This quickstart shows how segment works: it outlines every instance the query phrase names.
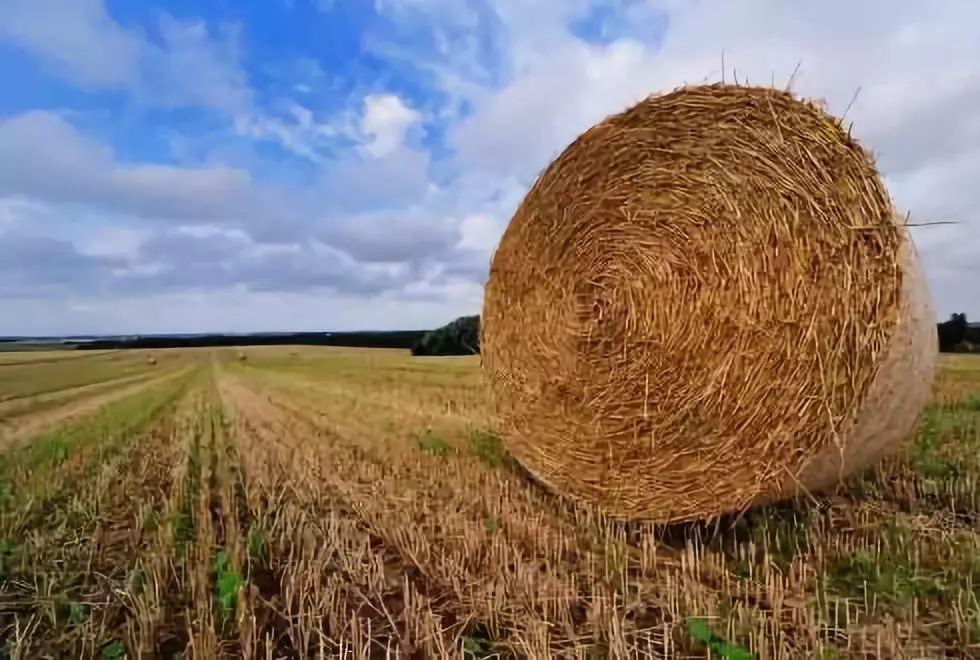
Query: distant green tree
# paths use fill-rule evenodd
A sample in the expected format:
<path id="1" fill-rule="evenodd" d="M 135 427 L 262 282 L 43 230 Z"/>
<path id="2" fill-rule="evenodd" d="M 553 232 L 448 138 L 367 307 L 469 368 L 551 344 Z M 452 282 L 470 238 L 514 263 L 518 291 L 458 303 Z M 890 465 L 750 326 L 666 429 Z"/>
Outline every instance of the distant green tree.
<path id="1" fill-rule="evenodd" d="M 479 329 L 480 319 L 479 315 L 461 317 L 440 328 L 425 333 L 412 347 L 411 351 L 413 355 L 421 356 L 428 355 L 465 355 L 479 353 Z"/>
<path id="2" fill-rule="evenodd" d="M 955 313 L 951 315 L 950 319 L 942 323 L 938 324 L 938 336 L 941 351 L 953 351 L 966 339 L 969 325 L 965 313 Z"/>

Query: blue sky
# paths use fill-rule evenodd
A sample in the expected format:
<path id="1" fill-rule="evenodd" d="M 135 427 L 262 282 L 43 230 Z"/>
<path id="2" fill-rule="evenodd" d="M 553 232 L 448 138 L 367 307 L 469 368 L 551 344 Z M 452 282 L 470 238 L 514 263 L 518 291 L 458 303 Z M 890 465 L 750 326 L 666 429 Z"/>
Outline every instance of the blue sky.
<path id="1" fill-rule="evenodd" d="M 774 1 L 634 0 L 254 0 L 139 2 L 132 0 L 4 0 L 0 5 L 0 149 L 0 334 L 223 331 L 430 327 L 479 310 L 490 255 L 508 219 L 534 177 L 571 139 L 594 122 L 654 92 L 721 77 L 721 52 L 727 72 L 754 82 L 787 81 L 798 66 L 793 89 L 849 116 L 857 136 L 874 150 L 896 204 L 918 220 L 955 219 L 962 224 L 915 230 L 940 316 L 959 310 L 980 316 L 975 281 L 980 162 L 980 41 L 974 37 L 980 9 L 968 2 L 893 2 L 792 4 Z"/>

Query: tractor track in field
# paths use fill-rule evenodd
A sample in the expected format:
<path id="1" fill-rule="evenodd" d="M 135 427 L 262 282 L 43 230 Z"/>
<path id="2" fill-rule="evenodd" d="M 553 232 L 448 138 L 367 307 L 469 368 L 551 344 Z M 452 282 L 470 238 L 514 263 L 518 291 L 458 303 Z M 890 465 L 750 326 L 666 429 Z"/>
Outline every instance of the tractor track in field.
<path id="1" fill-rule="evenodd" d="M 394 646 L 407 658 L 420 651 L 410 640 L 410 630 L 424 628 L 429 635 L 441 636 L 434 644 L 446 646 L 430 604 L 435 598 L 423 572 L 356 512 L 324 474 L 324 461 L 338 458 L 332 451 L 329 457 L 305 450 L 294 418 L 233 379 L 220 378 L 219 391 L 227 409 L 234 415 L 243 470 L 257 494 L 251 499 L 265 502 L 268 510 L 254 512 L 257 517 L 267 518 L 271 533 L 280 539 L 273 555 L 287 560 L 273 562 L 264 578 L 256 581 L 258 618 L 266 622 L 266 632 L 275 631 L 277 652 L 304 656 L 323 641 L 335 654 L 363 643 L 372 648 L 366 657 L 381 657 Z"/>
<path id="2" fill-rule="evenodd" d="M 123 385 L 153 378 L 159 376 L 159 372 L 148 372 L 119 377 L 46 392 L 40 394 L 10 398 L 0 402 L 0 428 L 15 418 L 27 414 L 57 406 L 59 402 L 67 403 L 77 398 L 82 398 L 89 394 L 93 394 L 105 389 L 111 389 Z"/>
<path id="3" fill-rule="evenodd" d="M 18 644 L 18 652 L 27 657 L 97 657 L 102 646 L 125 635 L 133 600 L 129 591 L 143 580 L 138 558 L 152 548 L 153 540 L 150 525 L 157 524 L 152 514 L 169 496 L 173 482 L 175 416 L 188 398 L 187 390 L 165 404 L 157 418 L 125 440 L 125 445 L 74 486 L 75 492 L 51 494 L 58 505 L 46 515 L 40 516 L 23 538 L 17 575 L 8 586 L 8 607 L 0 615 L 38 622 L 32 637 Z M 59 612 L 67 609 L 77 621 L 55 636 L 48 627 L 61 625 Z M 55 612 L 54 620 L 42 615 L 46 611 Z M 33 582 L 22 578 L 33 574 Z"/>
<path id="4" fill-rule="evenodd" d="M 622 613 L 623 597 L 609 570 L 603 570 L 603 556 L 571 521 L 550 511 L 548 498 L 539 499 L 519 477 L 483 468 L 467 457 L 434 457 L 413 447 L 372 447 L 356 441 L 360 430 L 321 414 L 281 392 L 256 392 L 241 382 L 225 378 L 221 389 L 243 417 L 267 439 L 296 436 L 294 451 L 313 464 L 311 480 L 317 482 L 374 537 L 378 554 L 391 556 L 385 563 L 409 573 L 412 589 L 429 600 L 429 607 L 449 645 L 474 626 L 494 626 L 495 636 L 520 655 L 559 652 L 585 633 L 608 629 Z M 624 546 L 620 548 L 622 570 L 636 574 L 676 570 L 680 564 L 652 546 Z M 651 636 L 657 610 L 653 608 L 631 622 L 632 630 L 621 630 L 616 634 L 655 646 Z M 403 633 L 401 641 L 413 649 L 419 639 Z M 546 568 L 550 565 L 564 567 L 560 575 Z"/>
<path id="5" fill-rule="evenodd" d="M 155 385 L 180 376 L 187 373 L 191 367 L 185 367 L 173 371 L 102 393 L 97 393 L 79 400 L 73 400 L 56 408 L 43 410 L 35 414 L 27 414 L 11 418 L 0 419 L 0 451 L 4 451 L 19 442 L 52 429 L 63 423 L 89 415 L 107 404 L 135 394 Z"/>
<path id="6" fill-rule="evenodd" d="M 115 351 L 107 350 L 105 351 L 85 351 L 82 355 L 77 354 L 63 355 L 41 358 L 30 360 L 4 360 L 0 359 L 0 368 L 12 366 L 19 366 L 41 364 L 47 364 L 79 360 L 91 359 L 100 356 L 106 355 Z"/>

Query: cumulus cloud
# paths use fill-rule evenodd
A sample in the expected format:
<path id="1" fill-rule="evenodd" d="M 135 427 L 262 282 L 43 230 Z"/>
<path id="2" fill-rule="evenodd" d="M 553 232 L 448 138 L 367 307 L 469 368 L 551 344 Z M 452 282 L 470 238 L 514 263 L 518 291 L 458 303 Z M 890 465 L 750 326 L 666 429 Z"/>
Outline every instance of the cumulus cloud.
<path id="1" fill-rule="evenodd" d="M 455 220 L 432 211 L 419 208 L 411 208 L 395 212 L 380 212 L 343 216 L 324 223 L 319 236 L 326 242 L 362 262 L 406 262 L 419 261 L 431 258 L 445 258 L 459 240 L 459 226 Z"/>
<path id="2" fill-rule="evenodd" d="M 132 164 L 120 163 L 109 148 L 83 135 L 61 117 L 48 111 L 33 111 L 0 121 L 0 195 L 19 195 L 50 202 L 88 204 L 147 218 L 226 219 L 258 211 L 249 174 L 242 170 L 221 166 L 190 168 L 144 163 Z"/>
<path id="3" fill-rule="evenodd" d="M 401 146 L 378 158 L 352 154 L 325 163 L 320 173 L 320 189 L 324 203 L 349 211 L 356 211 L 403 206 L 417 202 L 429 189 L 429 157 L 427 153 Z"/>
<path id="4" fill-rule="evenodd" d="M 62 293 L 67 289 L 95 291 L 101 288 L 111 275 L 111 271 L 123 264 L 119 259 L 82 253 L 71 242 L 48 237 L 14 233 L 1 236 L 3 248 L 0 252 L 0 297 L 34 297 Z"/>
<path id="5" fill-rule="evenodd" d="M 182 290 L 210 291 L 232 287 L 254 292 L 324 290 L 350 295 L 372 296 L 396 290 L 404 285 L 408 266 L 398 264 L 407 255 L 379 252 L 384 248 L 363 242 L 373 251 L 369 257 L 350 248 L 350 241 L 340 241 L 347 249 L 313 237 L 290 243 L 271 243 L 259 241 L 242 230 L 205 225 L 180 227 L 154 232 L 142 240 L 129 268 L 115 270 L 115 285 L 119 291 L 145 291 L 149 293 Z"/>
<path id="6" fill-rule="evenodd" d="M 421 121 L 421 115 L 395 94 L 371 94 L 364 97 L 359 114 L 342 113 L 320 133 L 347 140 L 350 148 L 344 149 L 328 158 L 319 159 L 318 190 L 322 206 L 350 213 L 409 207 L 421 200 L 430 189 L 430 153 L 412 145 L 411 135 Z"/>
<path id="7" fill-rule="evenodd" d="M 378 95 L 368 95 L 364 100 L 364 111 L 360 124 L 360 131 L 369 138 L 364 148 L 370 155 L 380 158 L 389 154 L 404 142 L 406 132 L 421 119 L 420 114 L 405 104 L 398 96 L 391 94 L 382 94 Z"/>
<path id="8" fill-rule="evenodd" d="M 236 116 L 235 129 L 237 133 L 258 140 L 271 140 L 287 151 L 318 165 L 322 192 L 330 204 L 348 208 L 360 208 L 411 202 L 428 188 L 429 154 L 409 145 L 409 136 L 418 129 L 423 116 L 394 94 L 370 94 L 362 98 L 359 108 L 349 108 L 320 119 L 308 108 L 292 100 L 283 100 L 278 103 L 278 115 L 257 113 Z"/>
<path id="9" fill-rule="evenodd" d="M 460 223 L 460 239 L 457 246 L 461 249 L 489 254 L 496 245 L 503 230 L 502 224 L 499 219 L 485 213 L 474 213 L 464 217 Z"/>
<path id="10" fill-rule="evenodd" d="M 548 57 L 543 57 L 532 67 L 525 68 L 503 89 L 486 91 L 474 98 L 475 112 L 450 129 L 450 144 L 455 148 L 462 166 L 500 175 L 516 172 L 527 178 L 533 176 L 581 131 L 613 111 L 621 109 L 645 96 L 651 89 L 649 71 L 651 50 L 630 40 L 606 45 L 593 45 L 569 38 Z"/>
<path id="11" fill-rule="evenodd" d="M 833 113 L 846 114 L 856 136 L 874 152 L 896 203 L 916 221 L 957 220 L 963 224 L 953 228 L 923 228 L 914 230 L 941 314 L 980 307 L 980 298 L 962 283 L 963 271 L 951 276 L 945 253 L 950 241 L 980 249 L 975 237 L 980 220 L 973 182 L 980 176 L 980 82 L 973 63 L 980 59 L 980 41 L 974 36 L 980 8 L 957 2 L 919 3 L 824 3 L 804 6 L 767 0 L 678 2 L 650 0 L 621 7 L 637 23 L 666 25 L 661 43 L 643 42 L 627 20 L 618 24 L 622 34 L 593 41 L 576 38 L 567 28 L 577 15 L 575 3 L 558 7 L 543 3 L 537 10 L 562 19 L 551 23 L 546 39 L 536 40 L 532 22 L 521 21 L 505 1 L 498 11 L 510 42 L 512 75 L 503 86 L 465 87 L 474 111 L 448 130 L 460 167 L 498 177 L 517 172 L 526 183 L 584 128 L 651 93 L 690 83 L 736 78 L 754 83 L 785 85 L 792 79 L 794 91 L 806 97 L 824 99 Z M 961 269 L 978 268 L 960 259 Z"/>
<path id="12" fill-rule="evenodd" d="M 141 237 L 133 254 L 102 253 L 98 250 L 84 250 L 71 241 L 21 233 L 0 234 L 4 248 L 0 253 L 0 294 L 6 297 L 67 295 L 119 297 L 138 294 L 159 295 L 174 292 L 210 292 L 229 289 L 257 292 L 322 291 L 358 296 L 373 296 L 397 290 L 406 284 L 406 266 L 374 264 L 356 258 L 347 252 L 317 240 L 286 244 L 260 243 L 244 232 L 213 226 L 187 226 L 153 232 Z"/>
<path id="13" fill-rule="evenodd" d="M 962 3 L 940 3 L 926 13 L 915 4 L 891 5 L 886 13 L 870 4 L 790 8 L 777 2 L 751 0 L 747 2 L 645 3 L 640 7 L 669 25 L 661 44 L 644 43 L 631 36 L 594 44 L 570 36 L 551 42 L 546 52 L 533 41 L 513 48 L 524 55 L 513 77 L 501 88 L 483 89 L 473 97 L 475 112 L 450 130 L 450 139 L 464 165 L 498 173 L 518 169 L 528 175 L 536 172 L 585 127 L 653 92 L 668 90 L 683 84 L 722 79 L 722 59 L 726 62 L 725 76 L 762 84 L 786 84 L 799 65 L 793 88 L 802 95 L 826 99 L 834 112 L 848 112 L 857 133 L 879 156 L 886 172 L 917 166 L 939 153 L 944 157 L 977 144 L 978 119 L 967 109 L 980 107 L 980 83 L 971 66 L 980 54 L 980 46 L 971 27 L 979 16 L 964 17 Z M 849 18 L 845 29 L 835 17 L 846 10 Z M 924 52 L 943 53 L 942 62 L 922 56 Z"/>

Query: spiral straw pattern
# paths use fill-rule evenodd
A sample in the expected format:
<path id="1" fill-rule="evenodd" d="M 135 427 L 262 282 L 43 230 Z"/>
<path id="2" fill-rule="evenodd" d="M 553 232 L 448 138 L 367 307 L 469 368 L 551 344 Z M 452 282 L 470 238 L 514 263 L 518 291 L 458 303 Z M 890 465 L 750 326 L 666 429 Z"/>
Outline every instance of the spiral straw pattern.
<path id="1" fill-rule="evenodd" d="M 936 350 L 934 319 L 910 236 L 900 224 L 871 158 L 823 108 L 776 89 L 717 84 L 684 88 L 651 97 L 585 131 L 539 176 L 514 214 L 492 259 L 481 324 L 481 348 L 492 413 L 506 448 L 539 480 L 554 491 L 595 504 L 609 516 L 670 522 L 704 518 L 829 485 L 902 445 L 929 395 Z"/>

